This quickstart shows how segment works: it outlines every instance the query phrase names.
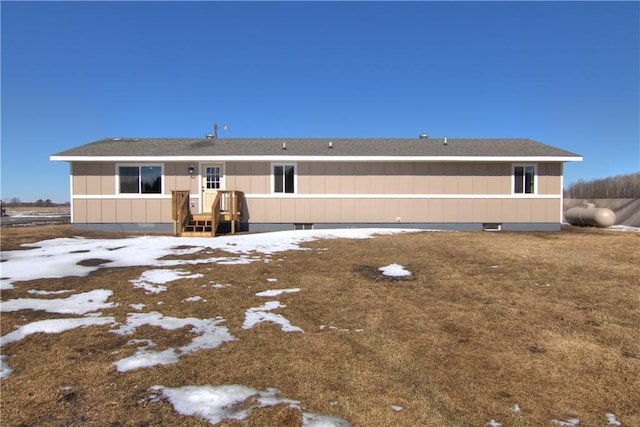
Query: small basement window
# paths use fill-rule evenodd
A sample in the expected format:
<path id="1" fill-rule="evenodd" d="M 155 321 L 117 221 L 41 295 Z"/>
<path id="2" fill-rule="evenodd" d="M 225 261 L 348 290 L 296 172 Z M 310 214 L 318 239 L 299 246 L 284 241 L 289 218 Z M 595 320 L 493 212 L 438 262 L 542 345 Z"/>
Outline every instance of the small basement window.
<path id="1" fill-rule="evenodd" d="M 482 229 L 485 231 L 500 231 L 501 229 L 501 223 L 483 223 L 482 225 Z"/>
<path id="2" fill-rule="evenodd" d="M 309 223 L 295 223 L 294 226 L 294 230 L 312 230 L 313 228 L 313 224 Z"/>

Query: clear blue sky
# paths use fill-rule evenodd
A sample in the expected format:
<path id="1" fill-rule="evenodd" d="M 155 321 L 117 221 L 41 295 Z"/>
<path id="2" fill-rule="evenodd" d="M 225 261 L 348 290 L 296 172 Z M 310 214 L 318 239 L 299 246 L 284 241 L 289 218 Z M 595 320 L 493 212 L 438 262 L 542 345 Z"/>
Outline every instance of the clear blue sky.
<path id="1" fill-rule="evenodd" d="M 565 166 L 565 184 L 640 171 L 640 2 L 258 2 L 1 2 L 2 199 L 69 201 L 68 164 L 48 161 L 51 154 L 105 137 L 200 137 L 212 131 L 213 122 L 229 124 L 229 130 L 219 132 L 223 137 L 416 137 L 424 131 L 433 137 L 527 137 L 581 154 L 585 160 Z"/>

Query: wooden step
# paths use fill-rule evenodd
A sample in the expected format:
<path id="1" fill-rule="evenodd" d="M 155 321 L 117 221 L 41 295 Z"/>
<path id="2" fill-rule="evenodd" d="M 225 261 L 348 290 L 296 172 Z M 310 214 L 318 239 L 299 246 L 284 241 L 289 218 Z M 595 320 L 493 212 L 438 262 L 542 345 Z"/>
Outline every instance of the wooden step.
<path id="1" fill-rule="evenodd" d="M 200 220 L 196 221 L 192 220 L 185 226 L 182 232 L 182 236 L 210 236 L 216 233 L 212 226 L 211 221 Z"/>
<path id="2" fill-rule="evenodd" d="M 192 214 L 191 217 L 193 221 L 207 221 L 211 222 L 212 218 L 212 217 L 211 213 L 205 213 L 203 214 Z"/>
<path id="3" fill-rule="evenodd" d="M 183 237 L 212 237 L 211 232 L 191 231 L 183 231 L 181 235 Z"/>
<path id="4" fill-rule="evenodd" d="M 199 222 L 195 223 L 191 223 L 187 224 L 184 228 L 184 231 L 197 232 L 211 232 L 212 230 L 212 224 L 209 222 Z"/>
<path id="5" fill-rule="evenodd" d="M 205 214 L 192 214 L 191 218 L 192 218 L 193 221 L 211 221 L 211 214 Z M 233 215 L 231 213 L 227 212 L 221 212 L 219 216 L 219 221 L 225 221 L 229 222 L 233 219 Z M 238 215 L 237 219 L 239 220 L 240 218 Z"/>

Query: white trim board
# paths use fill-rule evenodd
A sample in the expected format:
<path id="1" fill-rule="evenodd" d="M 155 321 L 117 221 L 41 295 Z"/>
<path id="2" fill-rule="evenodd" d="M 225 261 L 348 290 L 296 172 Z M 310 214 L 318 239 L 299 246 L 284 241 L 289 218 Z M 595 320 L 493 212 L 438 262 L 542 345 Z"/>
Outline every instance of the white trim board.
<path id="1" fill-rule="evenodd" d="M 256 199 L 260 198 L 271 199 L 368 199 L 517 199 L 562 199 L 562 194 L 491 194 L 487 195 L 483 194 L 386 194 L 279 194 L 245 194 L 245 199 Z"/>
<path id="2" fill-rule="evenodd" d="M 96 195 L 71 195 L 71 199 L 128 199 L 132 200 L 163 199 L 172 199 L 172 195 L 160 194 L 148 194 L 124 193 L 122 194 Z M 190 195 L 191 198 L 199 198 L 199 195 Z"/>
<path id="3" fill-rule="evenodd" d="M 395 193 L 391 194 L 312 194 L 278 193 L 276 194 L 245 194 L 245 199 L 257 199 L 261 198 L 268 199 L 358 199 L 517 199 L 562 199 L 562 195 L 558 194 L 491 194 L 487 195 L 481 194 L 399 194 Z M 172 195 L 143 195 L 135 197 L 125 194 L 111 194 L 109 195 L 72 195 L 71 199 L 130 199 L 134 200 L 147 199 L 171 199 Z M 195 194 L 189 194 L 190 199 L 199 199 L 201 195 Z"/>

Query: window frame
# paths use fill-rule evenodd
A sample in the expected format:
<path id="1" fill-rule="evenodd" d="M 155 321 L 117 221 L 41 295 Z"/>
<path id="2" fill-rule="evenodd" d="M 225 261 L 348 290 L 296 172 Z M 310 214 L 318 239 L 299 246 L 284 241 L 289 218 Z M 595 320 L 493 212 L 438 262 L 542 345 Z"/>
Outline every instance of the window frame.
<path id="1" fill-rule="evenodd" d="M 537 163 L 513 163 L 511 169 L 511 193 L 512 195 L 525 197 L 538 194 L 538 167 Z M 526 187 L 527 179 L 527 168 L 533 168 L 533 192 L 527 192 L 527 185 Z M 516 191 L 516 185 L 517 181 L 516 170 L 519 167 L 523 168 L 522 178 L 522 191 Z"/>
<path id="2" fill-rule="evenodd" d="M 207 163 L 203 165 L 203 174 L 204 180 L 203 185 L 203 189 L 210 190 L 222 190 L 224 187 L 224 164 L 220 163 Z M 210 168 L 218 168 L 218 178 L 217 182 L 218 186 L 217 188 L 208 188 L 209 183 L 207 171 Z M 214 182 L 216 181 L 211 181 Z"/>
<path id="3" fill-rule="evenodd" d="M 298 188 L 297 171 L 298 171 L 296 162 L 273 162 L 270 166 L 270 190 L 271 194 L 283 196 L 293 195 L 297 194 Z M 283 192 L 276 191 L 275 184 L 276 186 L 276 177 L 275 168 L 278 167 L 289 167 L 287 166 L 293 167 L 293 192 L 286 192 L 286 172 L 283 171 Z"/>
<path id="4" fill-rule="evenodd" d="M 160 163 L 116 163 L 115 168 L 115 183 L 116 185 L 115 194 L 123 196 L 132 197 L 148 198 L 153 197 L 162 197 L 165 192 L 165 173 L 164 164 Z M 142 191 L 142 167 L 160 167 L 160 192 L 147 193 Z M 120 167 L 138 168 L 138 192 L 122 192 Z"/>

